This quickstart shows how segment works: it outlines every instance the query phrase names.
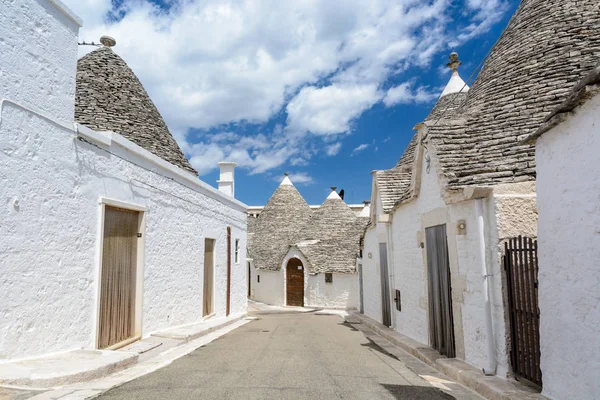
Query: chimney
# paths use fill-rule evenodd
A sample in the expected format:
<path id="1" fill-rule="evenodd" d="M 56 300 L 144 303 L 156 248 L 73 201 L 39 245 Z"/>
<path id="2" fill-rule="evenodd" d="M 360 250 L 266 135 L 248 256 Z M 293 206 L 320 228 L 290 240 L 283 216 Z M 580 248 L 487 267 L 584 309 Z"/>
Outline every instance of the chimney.
<path id="1" fill-rule="evenodd" d="M 220 170 L 220 177 L 218 181 L 218 190 L 229 196 L 234 197 L 235 189 L 234 172 L 237 163 L 231 162 L 227 162 L 223 161 L 218 163 Z"/>

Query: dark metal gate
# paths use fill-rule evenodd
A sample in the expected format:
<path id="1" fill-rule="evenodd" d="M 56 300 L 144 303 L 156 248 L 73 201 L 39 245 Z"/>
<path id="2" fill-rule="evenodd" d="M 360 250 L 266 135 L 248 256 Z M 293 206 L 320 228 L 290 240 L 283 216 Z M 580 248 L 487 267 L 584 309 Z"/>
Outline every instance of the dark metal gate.
<path id="1" fill-rule="evenodd" d="M 538 274 L 537 241 L 531 238 L 519 236 L 511 239 L 505 244 L 505 253 L 503 258 L 507 281 L 512 346 L 510 355 L 513 371 L 517 377 L 522 377 L 540 386 L 542 385 L 542 375 L 540 367 L 540 351 L 539 328 L 540 313 L 538 303 Z"/>

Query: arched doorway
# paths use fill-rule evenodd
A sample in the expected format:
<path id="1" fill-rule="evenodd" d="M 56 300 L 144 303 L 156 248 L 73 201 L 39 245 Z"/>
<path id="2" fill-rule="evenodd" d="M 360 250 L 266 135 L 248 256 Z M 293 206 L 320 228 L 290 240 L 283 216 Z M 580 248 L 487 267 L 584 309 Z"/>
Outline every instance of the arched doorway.
<path id="1" fill-rule="evenodd" d="M 297 306 L 304 307 L 304 267 L 301 261 L 296 258 L 291 258 L 288 262 L 286 268 L 286 304 L 289 306 Z"/>

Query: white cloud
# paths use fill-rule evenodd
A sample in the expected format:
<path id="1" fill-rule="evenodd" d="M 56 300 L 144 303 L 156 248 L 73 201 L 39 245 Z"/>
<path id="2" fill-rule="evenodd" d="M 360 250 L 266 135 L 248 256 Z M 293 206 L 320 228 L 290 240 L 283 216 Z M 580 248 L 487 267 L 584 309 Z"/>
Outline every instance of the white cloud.
<path id="1" fill-rule="evenodd" d="M 344 133 L 350 131 L 350 123 L 364 111 L 380 100 L 381 96 L 376 85 L 347 85 L 341 86 L 335 84 L 321 88 L 311 87 L 304 87 L 288 104 L 286 110 L 288 114 L 287 128 L 290 132 L 297 133 L 309 132 L 318 135 L 327 135 Z"/>
<path id="2" fill-rule="evenodd" d="M 326 148 L 326 154 L 329 156 L 334 156 L 338 154 L 342 146 L 342 144 L 341 142 L 337 142 L 337 143 L 330 145 L 329 144 Z"/>
<path id="3" fill-rule="evenodd" d="M 313 179 L 311 176 L 304 172 L 300 172 L 296 173 L 289 173 L 288 178 L 295 184 L 301 184 L 308 185 L 313 183 Z M 277 176 L 273 178 L 275 181 L 279 182 L 283 179 L 279 176 Z"/>
<path id="4" fill-rule="evenodd" d="M 401 84 L 391 88 L 387 92 L 383 100 L 384 104 L 389 107 L 399 104 L 422 103 L 429 103 L 437 99 L 440 95 L 440 91 L 433 91 L 428 87 L 420 86 L 415 89 L 413 88 L 414 84 L 411 82 L 405 82 Z"/>
<path id="5" fill-rule="evenodd" d="M 369 144 L 360 144 L 360 145 L 353 149 L 352 154 L 353 155 L 367 149 L 369 146 Z"/>
<path id="6" fill-rule="evenodd" d="M 287 163 L 305 164 L 318 152 L 335 156 L 333 141 L 352 130 L 352 122 L 384 97 L 381 88 L 389 78 L 413 65 L 428 66 L 434 54 L 484 32 L 501 14 L 505 0 L 466 0 L 465 12 L 471 21 L 466 28 L 451 23 L 447 15 L 453 6 L 450 0 L 329 0 L 325 1 L 235 0 L 174 0 L 169 11 L 143 0 L 128 0 L 113 15 L 120 16 L 115 23 L 106 18 L 111 9 L 111 0 L 62 0 L 85 20 L 79 36 L 81 40 L 96 41 L 105 33 L 117 39 L 116 52 L 123 57 L 138 76 L 161 112 L 181 147 L 192 158 L 192 164 L 203 173 L 215 167 L 219 158 L 232 159 L 253 173 L 260 173 Z M 202 130 L 219 128 L 226 124 L 247 123 L 262 124 L 287 111 L 287 127 L 278 126 L 271 132 L 253 133 L 237 139 L 201 136 L 200 141 L 187 136 L 190 128 Z M 416 103 L 427 97 L 427 89 L 416 88 L 410 92 Z M 326 139 L 325 145 L 314 144 L 316 135 Z M 385 104 L 398 100 L 388 91 Z M 94 49 L 82 46 L 82 53 Z"/>

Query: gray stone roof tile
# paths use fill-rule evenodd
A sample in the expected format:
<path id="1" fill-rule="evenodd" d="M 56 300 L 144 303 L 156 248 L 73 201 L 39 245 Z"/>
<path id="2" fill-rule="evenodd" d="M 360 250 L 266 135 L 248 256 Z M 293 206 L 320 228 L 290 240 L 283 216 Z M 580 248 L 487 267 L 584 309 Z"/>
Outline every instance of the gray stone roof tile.
<path id="1" fill-rule="evenodd" d="M 80 58 L 77 65 L 75 120 L 80 123 L 92 129 L 101 131 L 110 130 L 118 133 L 157 156 L 193 174 L 197 173 L 186 158 L 168 128 L 161 115 L 136 76 L 123 60 L 108 47 L 102 47 Z"/>
<path id="2" fill-rule="evenodd" d="M 461 119 L 452 121 L 456 116 L 446 116 L 436 125 L 429 120 L 428 138 L 439 160 L 442 174 L 446 181 L 447 189 L 469 186 L 487 186 L 503 183 L 535 180 L 535 152 L 532 143 L 524 143 L 523 139 L 539 128 L 550 113 L 568 97 L 572 86 L 597 65 L 600 54 L 600 3 L 596 0 L 524 0 L 494 47 L 462 105 L 456 113 Z"/>
<path id="3" fill-rule="evenodd" d="M 342 199 L 329 198 L 318 208 L 312 211 L 293 185 L 280 185 L 269 200 L 261 213 L 249 227 L 249 240 L 248 249 L 256 268 L 268 270 L 280 270 L 282 261 L 291 247 L 295 246 L 302 252 L 309 264 L 308 269 L 311 275 L 325 272 L 346 273 L 354 273 L 356 260 L 359 252 L 360 239 L 369 218 L 358 218 Z"/>

